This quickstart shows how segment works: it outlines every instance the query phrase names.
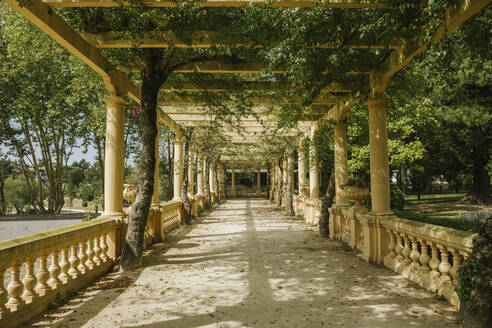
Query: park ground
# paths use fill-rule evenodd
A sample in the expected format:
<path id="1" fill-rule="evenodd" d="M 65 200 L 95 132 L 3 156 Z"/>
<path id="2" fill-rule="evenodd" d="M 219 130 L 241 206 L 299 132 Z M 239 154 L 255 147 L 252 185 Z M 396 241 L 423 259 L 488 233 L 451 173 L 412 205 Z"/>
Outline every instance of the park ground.
<path id="1" fill-rule="evenodd" d="M 456 316 L 456 310 L 449 304 L 385 268 L 363 262 L 357 254 L 339 242 L 319 237 L 316 228 L 285 216 L 268 201 L 257 199 L 236 199 L 226 201 L 204 216 L 199 218 L 190 226 L 181 227 L 165 242 L 156 244 L 145 252 L 143 267 L 135 271 L 111 274 L 70 300 L 36 319 L 29 324 L 38 327 L 224 327 L 449 327 Z"/>

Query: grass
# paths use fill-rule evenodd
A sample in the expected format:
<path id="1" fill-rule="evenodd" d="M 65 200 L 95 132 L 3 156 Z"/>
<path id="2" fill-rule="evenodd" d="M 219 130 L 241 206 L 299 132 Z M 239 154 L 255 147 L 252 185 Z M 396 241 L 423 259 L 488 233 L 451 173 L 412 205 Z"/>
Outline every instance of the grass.
<path id="1" fill-rule="evenodd" d="M 460 230 L 467 230 L 472 231 L 474 227 L 460 220 L 460 216 L 464 213 L 460 211 L 433 212 L 417 212 L 406 210 L 393 210 L 394 214 L 401 218 L 416 221 L 432 224 L 443 226 Z"/>
<path id="2" fill-rule="evenodd" d="M 407 195 L 405 198 L 405 202 L 418 204 L 419 203 L 426 203 L 430 202 L 434 203 L 443 202 L 448 202 L 457 201 L 461 199 L 465 196 L 465 193 L 452 193 L 448 194 L 431 194 L 421 195 L 421 199 L 419 201 L 417 195 Z"/>

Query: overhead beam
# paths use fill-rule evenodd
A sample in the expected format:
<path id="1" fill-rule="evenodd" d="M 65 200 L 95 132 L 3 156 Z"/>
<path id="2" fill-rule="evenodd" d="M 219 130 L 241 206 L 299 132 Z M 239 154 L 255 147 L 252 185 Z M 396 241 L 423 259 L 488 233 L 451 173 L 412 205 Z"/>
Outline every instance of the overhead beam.
<path id="1" fill-rule="evenodd" d="M 192 64 L 184 65 L 172 71 L 175 73 L 207 73 L 222 74 L 220 73 L 229 74 L 256 74 L 264 72 L 266 70 L 264 65 L 260 63 L 236 63 L 238 64 L 223 63 L 215 61 L 205 61 Z M 279 67 L 269 71 L 274 74 L 281 74 L 285 72 L 284 68 Z M 129 72 L 140 72 L 140 70 L 136 68 L 126 68 L 122 67 L 120 71 Z M 369 74 L 370 72 L 351 71 L 346 74 Z"/>
<path id="2" fill-rule="evenodd" d="M 385 61 L 380 68 L 375 72 L 373 84 L 373 96 L 378 96 L 383 94 L 391 77 L 400 70 L 409 64 L 413 58 L 428 49 L 430 42 L 424 40 L 424 36 L 420 36 L 409 39 L 403 41 L 401 49 L 392 53 Z M 486 6 L 492 1 L 490 0 L 458 0 L 457 4 L 448 8 L 444 26 L 439 27 L 434 37 L 434 41 L 436 42 L 442 39 L 444 35 L 451 32 Z"/>
<path id="3" fill-rule="evenodd" d="M 296 104 L 301 105 L 304 103 L 302 97 L 296 96 L 287 97 L 267 96 L 248 96 L 247 101 L 255 105 L 265 104 L 268 105 Z M 194 98 L 195 97 L 180 95 L 170 95 L 160 100 L 159 105 L 185 105 L 206 104 L 206 101 Z M 338 98 L 334 96 L 330 96 L 322 95 L 313 100 L 312 105 L 319 105 L 336 104 Z M 238 102 L 234 100 L 227 100 L 220 103 L 225 104 L 234 104 Z"/>
<path id="4" fill-rule="evenodd" d="M 225 92 L 235 90 L 230 84 L 225 82 L 211 81 L 189 82 L 186 81 L 182 82 L 173 81 L 175 82 L 166 82 L 160 90 L 164 92 L 201 92 L 205 91 L 210 92 Z M 250 92 L 273 91 L 277 91 L 281 89 L 281 87 L 278 83 L 272 82 L 253 82 L 245 81 L 240 83 L 240 90 Z M 322 92 L 329 92 L 344 93 L 351 92 L 351 90 L 339 83 L 332 83 L 331 85 L 322 89 Z"/>
<path id="5" fill-rule="evenodd" d="M 103 79 L 108 90 L 112 95 L 119 96 L 123 96 L 127 95 L 136 101 L 140 103 L 140 89 L 130 81 L 107 60 L 98 53 L 95 47 L 88 43 L 63 20 L 52 11 L 48 5 L 39 0 L 22 1 L 22 5 L 18 0 L 5 0 L 7 4 L 23 16 L 58 43 L 80 59 L 100 75 Z"/>
<path id="6" fill-rule="evenodd" d="M 212 46 L 225 46 L 220 41 L 220 34 L 214 31 L 197 31 L 193 33 L 191 42 L 184 42 L 176 37 L 172 31 L 147 32 L 143 38 L 136 39 L 125 32 L 112 31 L 101 33 L 80 33 L 83 38 L 97 48 L 165 48 L 169 47 L 186 48 L 209 48 Z M 358 40 L 346 46 L 347 48 L 358 49 L 396 49 L 400 47 L 399 41 L 394 40 L 386 43 L 382 42 L 375 43 L 362 40 Z M 307 48 L 328 49 L 336 48 L 337 44 L 315 44 L 311 45 L 306 45 Z M 251 41 L 251 42 L 238 43 L 233 46 L 240 47 L 249 47 L 260 48 L 263 46 Z"/>
<path id="7" fill-rule="evenodd" d="M 277 7 L 294 8 L 303 7 L 307 8 L 311 7 L 332 8 L 368 8 L 372 9 L 381 8 L 386 8 L 390 7 L 389 3 L 383 1 L 371 0 L 327 0 L 323 1 L 309 0 L 224 0 L 204 0 L 204 1 L 194 3 L 198 6 L 207 7 L 245 7 L 255 5 L 273 7 Z M 117 7 L 121 5 L 126 6 L 131 6 L 135 4 L 128 1 L 119 2 L 115 0 L 44 0 L 45 3 L 52 7 Z M 143 0 L 142 5 L 148 7 L 174 7 L 182 1 L 162 0 Z"/>

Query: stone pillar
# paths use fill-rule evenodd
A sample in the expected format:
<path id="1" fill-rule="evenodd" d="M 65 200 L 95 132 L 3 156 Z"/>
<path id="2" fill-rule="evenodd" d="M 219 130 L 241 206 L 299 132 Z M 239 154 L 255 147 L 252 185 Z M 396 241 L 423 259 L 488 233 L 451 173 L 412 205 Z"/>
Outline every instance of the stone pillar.
<path id="1" fill-rule="evenodd" d="M 159 204 L 159 141 L 160 125 L 161 124 L 157 123 L 157 133 L 155 141 L 155 161 L 154 180 L 154 184 L 152 200 L 151 206 L 158 206 Z"/>
<path id="2" fill-rule="evenodd" d="M 210 165 L 209 171 L 209 180 L 211 192 L 215 193 L 216 196 L 215 184 L 215 172 L 212 162 Z"/>
<path id="3" fill-rule="evenodd" d="M 197 155 L 197 195 L 201 196 L 204 195 L 204 178 L 203 163 L 203 159 L 200 152 Z"/>
<path id="4" fill-rule="evenodd" d="M 257 168 L 257 184 L 256 195 L 261 195 L 261 173 L 260 168 Z"/>
<path id="5" fill-rule="evenodd" d="M 301 139 L 298 149 L 298 185 L 299 191 L 298 193 L 301 197 L 303 194 L 302 189 L 307 187 L 306 186 L 306 182 L 305 165 L 304 161 L 305 161 L 303 144 L 304 140 L 305 139 Z"/>
<path id="6" fill-rule="evenodd" d="M 231 169 L 232 170 L 231 175 L 231 196 L 234 197 L 236 196 L 235 183 L 235 170 L 233 166 Z"/>
<path id="7" fill-rule="evenodd" d="M 286 202 L 286 197 L 288 178 L 288 163 L 287 156 L 284 156 L 282 160 L 282 185 L 283 183 L 282 190 L 282 205 L 285 206 Z"/>
<path id="8" fill-rule="evenodd" d="M 319 178 L 317 158 L 317 151 L 315 143 L 311 140 L 309 143 L 310 146 L 309 151 L 310 155 L 309 162 L 309 166 L 310 172 L 309 170 L 310 190 L 310 199 L 319 199 Z"/>
<path id="9" fill-rule="evenodd" d="M 174 146 L 174 173 L 173 171 L 174 177 L 174 195 L 173 200 L 181 200 L 181 192 L 183 172 L 183 141 L 177 137 L 173 142 Z"/>
<path id="10" fill-rule="evenodd" d="M 107 103 L 106 124 L 105 159 L 104 192 L 104 215 L 123 216 L 123 191 L 124 169 L 124 135 L 125 105 L 127 102 L 121 97 L 110 97 L 103 100 Z"/>
<path id="11" fill-rule="evenodd" d="M 390 184 L 389 173 L 388 150 L 388 144 L 386 118 L 386 105 L 389 100 L 382 98 L 377 99 L 371 99 L 366 103 L 369 108 L 369 130 L 370 152 L 371 197 L 372 209 L 371 213 L 378 214 L 390 214 Z"/>
<path id="12" fill-rule="evenodd" d="M 190 145 L 188 152 L 188 173 L 187 171 L 188 177 L 188 186 L 187 191 L 190 198 L 194 195 L 194 176 L 195 172 L 194 167 L 195 157 L 195 153 L 191 146 Z"/>
<path id="13" fill-rule="evenodd" d="M 336 206 L 344 206 L 348 205 L 348 201 L 344 195 L 342 188 L 340 186 L 348 181 L 348 170 L 347 147 L 347 126 L 344 124 L 339 124 L 334 126 L 334 154 L 335 176 L 336 200 Z"/>

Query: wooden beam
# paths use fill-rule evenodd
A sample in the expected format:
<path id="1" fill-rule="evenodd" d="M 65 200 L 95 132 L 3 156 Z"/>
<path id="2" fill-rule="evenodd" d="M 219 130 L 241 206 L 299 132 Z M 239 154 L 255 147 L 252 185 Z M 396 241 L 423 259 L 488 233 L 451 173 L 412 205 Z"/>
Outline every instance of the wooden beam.
<path id="1" fill-rule="evenodd" d="M 235 64 L 223 63 L 215 61 L 206 61 L 193 64 L 185 65 L 181 67 L 174 70 L 173 73 L 191 73 L 198 72 L 196 73 L 235 74 L 256 74 L 264 72 L 266 70 L 263 64 L 259 63 L 243 63 Z M 281 74 L 285 72 L 284 68 L 279 67 L 268 72 L 275 74 Z M 135 68 L 130 68 L 130 69 L 122 67 L 120 71 L 127 72 L 140 72 L 140 70 Z M 350 71 L 352 72 L 347 72 L 347 74 L 370 74 L 371 72 Z"/>
<path id="2" fill-rule="evenodd" d="M 124 32 L 113 32 L 97 33 L 99 34 L 89 33 L 81 33 L 83 38 L 97 48 L 165 48 L 173 46 L 179 48 L 209 48 L 213 45 L 218 46 L 224 46 L 219 41 L 219 34 L 214 31 L 200 31 L 194 32 L 191 43 L 186 43 L 178 39 L 173 32 L 169 31 L 151 32 L 146 33 L 144 38 L 138 39 L 133 38 Z M 359 40 L 347 46 L 347 48 L 358 49 L 396 49 L 400 47 L 400 43 L 396 40 L 386 43 L 382 42 L 375 44 L 363 40 Z M 307 48 L 330 49 L 335 48 L 336 44 L 316 44 L 306 46 Z M 250 47 L 261 48 L 261 45 L 257 45 L 253 42 L 239 43 L 234 45 L 237 47 Z"/>
<path id="3" fill-rule="evenodd" d="M 303 98 L 298 96 L 286 97 L 261 96 L 247 96 L 247 101 L 255 105 L 263 104 L 272 105 L 290 104 L 294 104 L 303 105 Z M 202 100 L 189 96 L 174 95 L 170 95 L 160 100 L 159 105 L 187 105 L 206 104 L 206 101 Z M 331 96 L 327 96 L 323 95 L 316 98 L 312 103 L 312 105 L 322 105 L 333 104 L 337 103 L 337 97 Z M 232 104 L 237 103 L 237 101 L 231 100 L 226 101 L 221 104 Z"/>
<path id="4" fill-rule="evenodd" d="M 37 27 L 70 52 L 79 58 L 97 72 L 103 79 L 109 92 L 113 95 L 118 96 L 123 96 L 128 95 L 139 103 L 140 95 L 140 89 L 131 82 L 107 60 L 98 54 L 97 50 L 77 33 L 62 19 L 53 12 L 46 4 L 39 0 L 30 0 L 21 4 L 16 0 L 5 0 L 9 5 Z"/>
<path id="5" fill-rule="evenodd" d="M 197 2 L 195 5 L 205 7 L 246 7 L 254 5 L 273 7 L 296 8 L 302 7 L 309 8 L 315 7 L 328 8 L 364 8 L 373 9 L 390 7 L 389 3 L 384 1 L 368 0 L 279 0 L 205 0 L 202 2 Z M 51 7 L 117 7 L 121 5 L 126 6 L 131 6 L 135 4 L 125 1 L 121 3 L 115 0 L 45 0 L 43 1 Z M 146 0 L 141 3 L 147 7 L 174 7 L 180 3 L 180 1 L 164 0 Z"/>
<path id="6" fill-rule="evenodd" d="M 410 39 L 404 40 L 402 44 L 402 48 L 397 51 L 392 53 L 375 73 L 374 76 L 372 96 L 376 97 L 383 94 L 389 81 L 392 76 L 411 62 L 415 56 L 419 55 L 427 49 L 429 42 L 424 41 L 424 35 Z M 445 21 L 445 25 L 439 28 L 434 36 L 434 41 L 439 41 L 446 34 L 451 32 L 486 6 L 490 4 L 491 0 L 458 0 L 458 3 L 447 10 L 447 17 Z"/>
<path id="7" fill-rule="evenodd" d="M 210 92 L 221 92 L 232 91 L 231 85 L 225 82 L 211 81 L 189 82 L 185 81 L 183 82 L 166 82 L 160 90 L 164 92 L 201 92 L 205 91 Z M 281 87 L 278 83 L 272 82 L 252 82 L 246 81 L 240 83 L 241 87 L 241 91 L 253 92 L 270 91 L 278 91 Z M 344 93 L 351 92 L 351 90 L 345 87 L 340 83 L 332 83 L 331 85 L 322 89 L 322 92 L 331 92 Z"/>

